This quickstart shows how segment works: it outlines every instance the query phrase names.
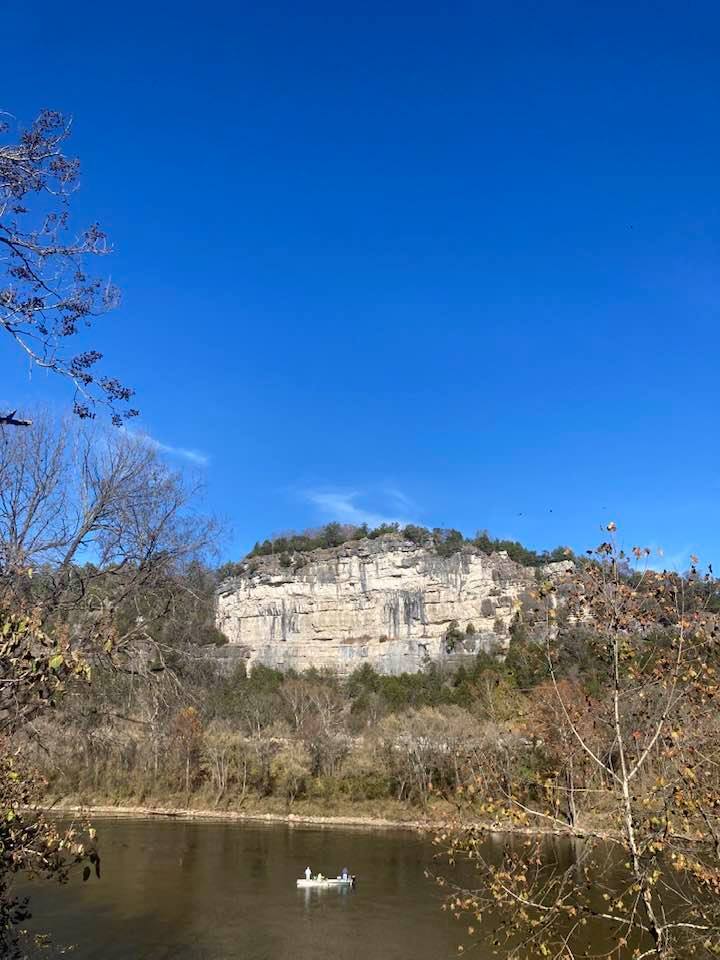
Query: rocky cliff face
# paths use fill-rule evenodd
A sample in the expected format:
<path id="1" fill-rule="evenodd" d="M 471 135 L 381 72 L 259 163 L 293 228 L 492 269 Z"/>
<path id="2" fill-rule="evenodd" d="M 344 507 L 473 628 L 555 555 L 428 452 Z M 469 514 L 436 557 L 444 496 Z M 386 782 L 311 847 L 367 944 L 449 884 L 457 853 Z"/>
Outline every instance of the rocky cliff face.
<path id="1" fill-rule="evenodd" d="M 501 553 L 488 556 L 468 547 L 448 558 L 438 556 L 431 544 L 421 546 L 392 536 L 352 542 L 330 550 L 320 550 L 295 559 L 291 568 L 283 568 L 277 558 L 265 557 L 249 561 L 243 574 L 220 585 L 217 601 L 217 625 L 229 639 L 228 654 L 281 669 L 327 668 L 346 675 L 365 662 L 383 673 L 416 672 L 430 661 L 451 660 L 508 644 L 510 623 L 523 605 L 530 605 L 537 580 L 536 569 L 523 567 Z M 543 568 L 543 576 L 562 577 L 573 564 L 559 563 Z"/>

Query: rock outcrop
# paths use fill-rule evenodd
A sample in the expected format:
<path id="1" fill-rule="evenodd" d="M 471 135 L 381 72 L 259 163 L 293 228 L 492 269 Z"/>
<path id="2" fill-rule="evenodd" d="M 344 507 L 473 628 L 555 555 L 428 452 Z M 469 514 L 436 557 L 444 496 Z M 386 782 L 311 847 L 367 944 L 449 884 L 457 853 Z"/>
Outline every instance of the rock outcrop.
<path id="1" fill-rule="evenodd" d="M 516 614 L 531 603 L 539 577 L 562 577 L 573 564 L 562 562 L 540 568 L 522 567 L 500 552 L 488 556 L 469 546 L 449 557 L 439 556 L 430 542 L 421 546 L 398 537 L 384 537 L 350 542 L 333 549 L 319 550 L 293 558 L 291 566 L 283 567 L 280 558 L 262 557 L 248 561 L 240 575 L 222 583 L 217 596 L 217 624 L 229 640 L 226 654 L 246 659 L 250 668 L 257 662 L 280 669 L 327 668 L 346 675 L 365 662 L 382 673 L 417 672 L 431 661 L 456 660 L 486 650 L 507 648 L 510 626 Z"/>

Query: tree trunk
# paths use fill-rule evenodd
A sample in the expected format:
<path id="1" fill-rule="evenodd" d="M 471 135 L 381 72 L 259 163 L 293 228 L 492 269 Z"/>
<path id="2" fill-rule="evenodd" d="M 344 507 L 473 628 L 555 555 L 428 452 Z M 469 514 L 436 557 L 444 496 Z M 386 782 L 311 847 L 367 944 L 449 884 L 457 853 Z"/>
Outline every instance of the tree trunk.
<path id="1" fill-rule="evenodd" d="M 571 757 L 566 772 L 567 806 L 567 819 L 568 823 L 571 827 L 575 827 L 577 822 L 577 814 L 575 802 L 574 769 Z"/>

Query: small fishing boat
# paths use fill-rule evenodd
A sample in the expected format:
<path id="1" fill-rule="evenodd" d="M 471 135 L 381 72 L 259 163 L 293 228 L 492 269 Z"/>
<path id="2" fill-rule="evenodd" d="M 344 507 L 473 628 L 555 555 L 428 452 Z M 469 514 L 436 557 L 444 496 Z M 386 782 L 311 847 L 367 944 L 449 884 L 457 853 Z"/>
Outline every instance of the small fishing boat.
<path id="1" fill-rule="evenodd" d="M 338 887 L 352 887 L 355 883 L 355 877 L 341 878 L 328 878 L 323 876 L 323 878 L 297 879 L 296 883 L 298 888 L 315 888 Z"/>

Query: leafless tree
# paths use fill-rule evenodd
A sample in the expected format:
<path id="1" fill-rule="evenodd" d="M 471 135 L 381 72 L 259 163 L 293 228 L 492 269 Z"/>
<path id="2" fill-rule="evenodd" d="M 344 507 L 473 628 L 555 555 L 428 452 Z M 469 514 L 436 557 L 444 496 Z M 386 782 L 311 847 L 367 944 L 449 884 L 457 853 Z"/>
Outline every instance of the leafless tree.
<path id="1" fill-rule="evenodd" d="M 166 658 L 168 626 L 182 620 L 198 625 L 198 619 L 187 614 L 204 601 L 209 622 L 211 586 L 202 582 L 202 558 L 212 546 L 218 530 L 213 522 L 196 514 L 198 484 L 170 470 L 151 446 L 128 433 L 69 423 L 44 414 L 36 416 L 31 427 L 13 436 L 13 442 L 0 443 L 0 581 L 5 595 L 42 609 L 54 624 L 64 623 L 76 638 L 102 637 L 101 649 L 112 649 L 113 655 L 127 655 L 129 663 L 147 658 L 148 645 L 152 645 L 152 660 L 162 667 Z M 196 565 L 196 578 L 186 574 Z"/>
<path id="2" fill-rule="evenodd" d="M 568 623 L 586 624 L 597 675 L 592 703 L 558 674 L 562 631 L 555 630 L 557 615 L 551 583 L 539 589 L 546 599 L 546 654 L 550 682 L 535 693 L 548 702 L 535 724 L 555 759 L 550 793 L 537 798 L 505 785 L 499 801 L 482 804 L 482 814 L 522 828 L 561 831 L 577 841 L 577 858 L 564 870 L 543 857 L 543 839 L 506 845 L 502 863 L 489 861 L 484 855 L 485 828 L 475 821 L 453 837 L 450 857 L 469 855 L 483 880 L 477 888 L 457 890 L 450 899 L 453 911 L 470 918 L 471 928 L 482 936 L 488 931 L 480 921 L 488 910 L 501 912 L 502 921 L 491 934 L 511 958 L 552 957 L 571 959 L 586 954 L 588 924 L 597 940 L 594 956 L 678 959 L 691 956 L 714 957 L 720 953 L 720 757 L 717 720 L 718 676 L 717 643 L 720 633 L 718 617 L 704 606 L 713 582 L 692 568 L 687 576 L 630 568 L 626 555 L 611 536 L 577 572 L 567 602 Z M 601 804 L 601 825 L 575 806 L 578 785 L 591 776 Z M 570 802 L 563 816 L 553 798 L 563 778 Z M 639 561 L 650 552 L 636 547 L 633 552 Z"/>

